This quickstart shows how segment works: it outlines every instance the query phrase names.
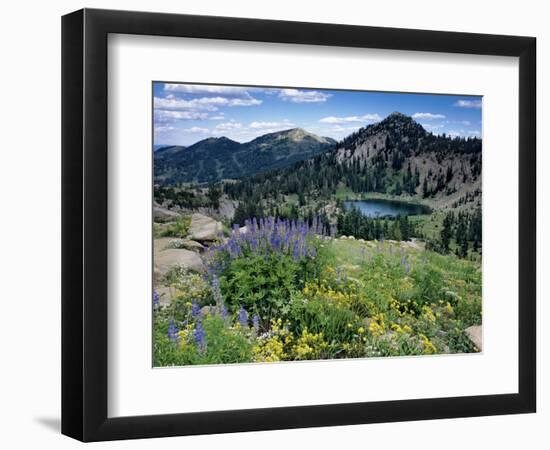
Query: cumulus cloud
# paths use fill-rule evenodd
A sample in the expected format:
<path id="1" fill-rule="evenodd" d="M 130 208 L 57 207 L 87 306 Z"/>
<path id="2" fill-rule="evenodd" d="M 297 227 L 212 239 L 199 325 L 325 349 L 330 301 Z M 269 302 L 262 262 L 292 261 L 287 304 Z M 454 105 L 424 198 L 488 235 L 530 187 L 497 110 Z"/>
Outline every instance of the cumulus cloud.
<path id="1" fill-rule="evenodd" d="M 338 117 L 332 116 L 326 117 L 319 120 L 319 122 L 323 123 L 334 124 L 340 124 L 360 122 L 376 122 L 381 120 L 381 117 L 377 114 L 366 114 L 361 116 Z"/>
<path id="2" fill-rule="evenodd" d="M 445 115 L 441 114 L 426 112 L 417 112 L 412 115 L 413 120 L 414 119 L 429 120 L 441 119 L 445 119 L 446 117 Z"/>
<path id="3" fill-rule="evenodd" d="M 163 133 L 177 130 L 177 128 L 173 126 L 163 125 L 159 126 L 155 126 L 154 129 L 155 133 Z"/>
<path id="4" fill-rule="evenodd" d="M 480 100 L 458 100 L 454 105 L 454 106 L 464 108 L 478 108 L 478 109 L 482 107 L 482 101 Z"/>
<path id="5" fill-rule="evenodd" d="M 227 104 L 229 106 L 253 106 L 262 104 L 262 100 L 257 99 L 252 97 L 253 96 L 249 96 L 246 98 L 238 98 L 230 99 Z"/>
<path id="6" fill-rule="evenodd" d="M 203 112 L 191 111 L 182 111 L 162 110 L 156 109 L 154 112 L 154 116 L 155 122 L 162 123 L 171 122 L 181 120 L 202 120 L 208 118 L 208 113 Z"/>
<path id="7" fill-rule="evenodd" d="M 241 123 L 234 121 L 229 121 L 231 122 L 227 122 L 216 125 L 215 130 L 220 131 L 226 131 L 238 129 L 242 129 L 243 127 L 242 123 Z"/>
<path id="8" fill-rule="evenodd" d="M 246 95 L 249 90 L 243 87 L 230 86 L 208 85 L 194 85 L 186 84 L 164 83 L 164 90 L 170 92 L 175 92 L 191 94 L 213 94 L 236 95 Z"/>
<path id="9" fill-rule="evenodd" d="M 285 101 L 289 101 L 295 103 L 310 103 L 325 102 L 332 94 L 323 93 L 318 91 L 310 90 L 288 89 L 281 89 L 279 92 L 278 97 Z"/>
<path id="10" fill-rule="evenodd" d="M 195 126 L 193 127 L 180 130 L 185 133 L 207 133 L 210 131 L 206 128 L 204 128 Z"/>
<path id="11" fill-rule="evenodd" d="M 154 108 L 165 110 L 194 110 L 217 111 L 220 106 L 247 106 L 258 105 L 263 102 L 250 96 L 243 98 L 228 98 L 219 96 L 215 97 L 201 97 L 188 100 L 179 98 L 170 95 L 166 97 L 154 97 Z"/>
<path id="12" fill-rule="evenodd" d="M 166 110 L 197 110 L 216 111 L 219 105 L 224 105 L 228 103 L 228 100 L 222 97 L 208 97 L 196 98 L 191 100 L 179 99 L 173 96 L 169 96 L 165 97 L 154 97 L 154 108 Z"/>

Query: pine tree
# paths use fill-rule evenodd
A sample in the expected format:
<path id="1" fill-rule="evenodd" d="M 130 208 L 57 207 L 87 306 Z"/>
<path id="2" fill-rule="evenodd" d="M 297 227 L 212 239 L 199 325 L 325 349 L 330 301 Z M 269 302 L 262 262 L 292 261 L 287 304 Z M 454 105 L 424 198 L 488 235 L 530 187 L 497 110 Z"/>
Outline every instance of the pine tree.
<path id="1" fill-rule="evenodd" d="M 443 227 L 440 233 L 441 247 L 443 253 L 449 253 L 449 248 L 450 242 L 452 235 L 452 225 L 453 221 L 452 214 L 448 213 L 445 217 L 443 221 Z"/>
<path id="2" fill-rule="evenodd" d="M 422 194 L 423 198 L 427 198 L 429 195 L 428 185 L 427 178 L 425 177 L 423 182 L 422 189 Z"/>

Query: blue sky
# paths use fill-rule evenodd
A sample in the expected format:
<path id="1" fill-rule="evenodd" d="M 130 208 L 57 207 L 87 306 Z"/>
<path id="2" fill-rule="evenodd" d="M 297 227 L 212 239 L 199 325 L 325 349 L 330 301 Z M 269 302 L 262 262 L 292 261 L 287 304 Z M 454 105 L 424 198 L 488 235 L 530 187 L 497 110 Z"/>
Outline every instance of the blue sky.
<path id="1" fill-rule="evenodd" d="M 207 85 L 155 82 L 153 86 L 154 122 L 154 144 L 159 145 L 190 145 L 208 137 L 224 136 L 240 142 L 246 142 L 264 134 L 291 128 L 299 127 L 318 135 L 331 137 L 338 140 L 348 135 L 359 128 L 379 121 L 395 110 L 411 116 L 428 130 L 438 135 L 444 133 L 453 136 L 481 136 L 482 98 L 477 96 L 443 95 L 291 88 L 263 88 L 240 86 Z"/>

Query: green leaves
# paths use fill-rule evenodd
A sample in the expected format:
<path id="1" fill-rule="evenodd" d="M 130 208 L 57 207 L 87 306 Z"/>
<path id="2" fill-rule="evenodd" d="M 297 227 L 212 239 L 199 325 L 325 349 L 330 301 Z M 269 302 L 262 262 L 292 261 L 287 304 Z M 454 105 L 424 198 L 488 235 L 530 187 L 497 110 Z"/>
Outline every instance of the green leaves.
<path id="1" fill-rule="evenodd" d="M 244 306 L 249 310 L 256 313 L 268 321 L 273 317 L 285 316 L 289 309 L 285 307 L 293 291 L 299 288 L 298 276 L 301 272 L 303 263 L 295 262 L 291 256 L 280 254 L 272 254 L 267 257 L 259 256 L 252 256 L 230 260 L 228 266 L 220 280 L 222 292 L 230 309 L 234 311 L 240 306 Z"/>

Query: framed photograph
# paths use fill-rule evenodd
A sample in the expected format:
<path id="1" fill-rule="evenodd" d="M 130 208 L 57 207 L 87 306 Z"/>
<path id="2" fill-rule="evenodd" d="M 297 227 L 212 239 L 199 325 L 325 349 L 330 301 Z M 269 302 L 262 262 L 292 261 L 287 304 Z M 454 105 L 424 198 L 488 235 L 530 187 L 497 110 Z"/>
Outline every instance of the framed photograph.
<path id="1" fill-rule="evenodd" d="M 62 17 L 63 190 L 62 247 L 62 433 L 83 441 L 93 441 L 536 412 L 535 222 L 536 38 L 322 24 L 84 9 Z"/>

